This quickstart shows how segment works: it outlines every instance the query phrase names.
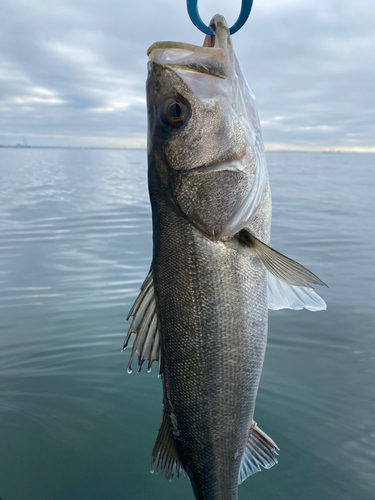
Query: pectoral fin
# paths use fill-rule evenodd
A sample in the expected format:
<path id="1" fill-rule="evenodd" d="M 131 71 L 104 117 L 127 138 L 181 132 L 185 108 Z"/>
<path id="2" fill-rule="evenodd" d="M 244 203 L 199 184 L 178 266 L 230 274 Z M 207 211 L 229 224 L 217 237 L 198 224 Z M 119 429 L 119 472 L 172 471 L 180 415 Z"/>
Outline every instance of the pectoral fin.
<path id="1" fill-rule="evenodd" d="M 163 409 L 163 414 L 157 438 L 153 450 L 152 454 L 151 473 L 160 471 L 161 476 L 170 481 L 173 479 L 174 473 L 179 477 L 184 470 L 178 455 L 176 448 L 175 440 L 173 434 L 177 430 L 173 430 L 171 420 L 167 413 Z"/>
<path id="2" fill-rule="evenodd" d="M 302 265 L 278 252 L 259 240 L 246 229 L 242 229 L 239 234 L 239 240 L 253 248 L 269 272 L 278 279 L 290 285 L 311 288 L 310 283 L 326 286 L 328 286 L 311 272 Z"/>
<path id="3" fill-rule="evenodd" d="M 141 288 L 141 290 L 128 315 L 127 320 L 133 315 L 133 319 L 124 342 L 123 348 L 124 350 L 127 346 L 133 332 L 135 337 L 130 358 L 128 365 L 128 372 L 131 373 L 131 366 L 134 355 L 138 353 L 138 372 L 140 371 L 144 362 L 148 360 L 148 371 L 151 371 L 151 366 L 154 361 L 158 361 L 159 365 L 159 373 L 160 375 L 161 358 L 160 360 L 161 352 L 159 342 L 160 338 L 156 308 L 156 304 L 152 276 L 152 270 L 150 270 Z"/>
<path id="4" fill-rule="evenodd" d="M 272 439 L 260 429 L 256 426 L 258 425 L 254 421 L 251 429 L 249 438 L 242 461 L 237 483 L 240 484 L 250 476 L 257 472 L 261 471 L 261 467 L 268 469 L 278 463 L 276 456 L 279 449 Z"/>
<path id="5" fill-rule="evenodd" d="M 313 289 L 299 286 L 290 285 L 278 279 L 269 272 L 267 270 L 267 288 L 268 308 L 272 310 L 289 309 L 297 310 L 306 309 L 310 311 L 315 311 L 326 310 L 327 307 L 324 301 Z"/>

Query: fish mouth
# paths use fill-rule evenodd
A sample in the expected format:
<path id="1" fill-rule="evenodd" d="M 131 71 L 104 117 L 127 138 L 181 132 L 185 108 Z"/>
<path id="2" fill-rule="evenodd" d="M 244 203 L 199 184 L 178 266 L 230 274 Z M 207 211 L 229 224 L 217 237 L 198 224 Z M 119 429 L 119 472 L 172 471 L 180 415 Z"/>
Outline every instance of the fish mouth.
<path id="1" fill-rule="evenodd" d="M 231 57 L 232 49 L 230 39 L 229 29 L 224 17 L 220 15 L 217 15 L 211 20 L 210 27 L 215 34 L 205 36 L 203 46 L 199 46 L 181 42 L 166 41 L 156 42 L 150 46 L 147 52 L 150 63 L 155 63 L 175 69 L 186 71 L 186 70 L 213 76 L 223 79 L 227 79 L 230 71 L 228 61 Z"/>
<path id="2" fill-rule="evenodd" d="M 175 49 L 180 50 L 184 50 L 196 53 L 207 54 L 213 55 L 217 51 L 219 55 L 221 53 L 221 49 L 218 48 L 213 51 L 211 45 L 203 46 L 199 46 L 187 43 L 182 42 L 166 41 L 154 42 L 148 49 L 147 52 L 147 56 L 150 56 L 153 51 L 158 50 L 171 50 Z"/>
<path id="3" fill-rule="evenodd" d="M 228 49 L 230 46 L 230 40 L 229 29 L 224 17 L 220 15 L 215 15 L 211 21 L 210 27 L 215 34 L 205 36 L 203 46 L 199 46 L 181 42 L 164 41 L 155 43 L 150 46 L 147 52 L 151 62 L 155 62 L 162 65 L 179 67 L 177 68 L 215 76 L 224 79 L 228 77 L 229 72 L 228 65 Z"/>
<path id="4" fill-rule="evenodd" d="M 222 79 L 226 79 L 228 75 L 228 67 L 226 53 L 220 48 L 204 47 L 178 42 L 157 42 L 150 46 L 147 52 L 150 61 L 168 67 L 177 67 L 180 69 L 201 73 L 218 77 Z"/>
<path id="5" fill-rule="evenodd" d="M 225 55 L 224 53 L 227 48 L 227 43 L 229 35 L 229 29 L 224 17 L 220 15 L 215 15 L 210 22 L 209 28 L 213 31 L 213 35 L 206 35 L 202 46 L 182 42 L 162 41 L 153 43 L 147 50 L 147 56 L 150 56 L 153 51 L 158 50 L 169 50 L 178 49 L 198 53 L 204 55 L 217 56 L 220 58 Z"/>

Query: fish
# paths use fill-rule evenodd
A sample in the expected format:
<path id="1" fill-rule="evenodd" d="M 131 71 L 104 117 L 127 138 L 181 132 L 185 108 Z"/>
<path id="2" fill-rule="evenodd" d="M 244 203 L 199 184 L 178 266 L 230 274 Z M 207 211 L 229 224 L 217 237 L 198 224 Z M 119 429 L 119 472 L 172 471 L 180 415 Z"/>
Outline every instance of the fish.
<path id="1" fill-rule="evenodd" d="M 326 309 L 325 301 L 312 289 L 312 284 L 325 285 L 319 278 L 300 264 L 276 251 L 270 246 L 272 203 L 263 142 L 255 98 L 248 85 L 234 51 L 227 24 L 223 16 L 215 15 L 210 24 L 213 34 L 206 36 L 202 47 L 179 42 L 157 42 L 148 49 L 147 107 L 148 119 L 148 178 L 153 230 L 153 257 L 150 270 L 129 313 L 132 320 L 124 345 L 135 335 L 128 367 L 129 373 L 134 356 L 138 353 L 138 372 L 146 361 L 148 372 L 156 360 L 163 388 L 163 415 L 152 454 L 152 469 L 168 480 L 183 474 L 190 479 L 197 500 L 237 500 L 238 485 L 262 468 L 268 469 L 277 463 L 278 445 L 254 422 L 254 410 L 267 342 L 268 309 L 308 309 L 314 311 Z"/>

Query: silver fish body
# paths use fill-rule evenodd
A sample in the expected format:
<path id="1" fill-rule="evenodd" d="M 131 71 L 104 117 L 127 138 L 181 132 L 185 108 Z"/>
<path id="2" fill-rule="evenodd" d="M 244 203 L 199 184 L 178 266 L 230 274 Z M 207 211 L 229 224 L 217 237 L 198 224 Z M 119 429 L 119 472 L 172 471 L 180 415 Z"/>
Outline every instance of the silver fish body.
<path id="1" fill-rule="evenodd" d="M 267 333 L 267 306 L 265 269 L 257 257 L 239 243 L 212 240 L 160 201 L 157 216 L 159 232 L 155 239 L 154 260 L 154 280 L 160 320 L 164 398 L 164 410 L 170 419 L 172 431 L 180 459 L 192 482 L 197 499 L 236 500 L 239 471 L 251 430 L 256 396 L 265 353 Z"/>
<path id="2" fill-rule="evenodd" d="M 161 366 L 164 394 L 164 411 L 170 423 L 176 449 L 182 465 L 190 478 L 197 499 L 233 500 L 237 498 L 239 472 L 252 426 L 255 403 L 265 353 L 267 333 L 267 296 L 266 271 L 258 256 L 237 239 L 220 237 L 230 216 L 238 210 L 245 195 L 251 186 L 256 160 L 254 152 L 246 141 L 239 121 L 224 99 L 217 98 L 203 104 L 174 71 L 152 62 L 147 86 L 148 92 L 150 132 L 149 141 L 149 187 L 152 206 L 154 243 L 153 262 L 153 278 L 161 335 Z M 157 114 L 169 97 L 180 96 L 190 109 L 189 123 L 178 129 L 163 127 Z M 271 216 L 270 193 L 266 188 L 263 202 L 259 208 L 251 230 L 262 239 L 269 239 Z M 247 155 L 243 170 L 234 165 Z"/>
<path id="3" fill-rule="evenodd" d="M 145 360 L 158 362 L 163 385 L 163 416 L 152 458 L 153 465 L 167 480 L 183 471 L 189 476 L 197 500 L 236 500 L 238 484 L 262 467 L 269 468 L 276 463 L 276 444 L 254 423 L 254 409 L 266 347 L 270 273 L 293 288 L 309 286 L 307 282 L 323 284 L 318 278 L 301 266 L 270 248 L 271 197 L 258 118 L 253 97 L 244 79 L 232 49 L 227 24 L 220 15 L 212 20 L 216 35 L 207 37 L 203 47 L 167 42 L 155 43 L 149 50 L 149 73 L 147 82 L 149 190 L 152 208 L 153 232 L 153 260 L 150 272 L 130 313 L 134 317 L 124 346 L 128 343 L 131 333 L 136 334 L 129 366 L 135 353 L 139 353 L 139 370 Z M 276 294 L 273 302 L 278 303 L 280 297 Z"/>

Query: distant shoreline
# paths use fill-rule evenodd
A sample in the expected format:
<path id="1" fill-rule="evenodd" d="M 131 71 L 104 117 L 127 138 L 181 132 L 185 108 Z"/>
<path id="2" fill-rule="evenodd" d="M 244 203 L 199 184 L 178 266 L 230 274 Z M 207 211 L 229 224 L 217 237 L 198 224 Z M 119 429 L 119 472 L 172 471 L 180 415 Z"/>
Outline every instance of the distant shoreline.
<path id="1" fill-rule="evenodd" d="M 268 152 L 302 152 L 337 153 L 350 153 L 371 154 L 375 154 L 375 147 L 360 147 L 362 146 L 354 147 L 347 147 L 343 146 L 333 147 L 315 147 L 287 145 L 279 144 L 265 143 L 265 151 Z"/>
<path id="2" fill-rule="evenodd" d="M 283 145 L 269 144 L 265 143 L 265 152 L 298 152 L 321 153 L 348 153 L 371 154 L 375 154 L 375 147 L 318 147 L 307 147 L 287 145 Z M 140 151 L 146 151 L 147 148 L 110 147 L 80 146 L 47 146 L 39 145 L 41 146 L 19 145 L 0 145 L 0 150 L 3 149 L 55 149 L 78 150 L 97 150 Z"/>
<path id="3" fill-rule="evenodd" d="M 76 149 L 83 150 L 127 150 L 131 151 L 138 150 L 146 150 L 146 148 L 137 148 L 115 147 L 105 147 L 83 146 L 46 146 L 40 145 L 42 146 L 33 146 L 27 145 L 29 146 L 17 145 L 0 145 L 0 149 L 55 149 L 78 150 Z"/>

